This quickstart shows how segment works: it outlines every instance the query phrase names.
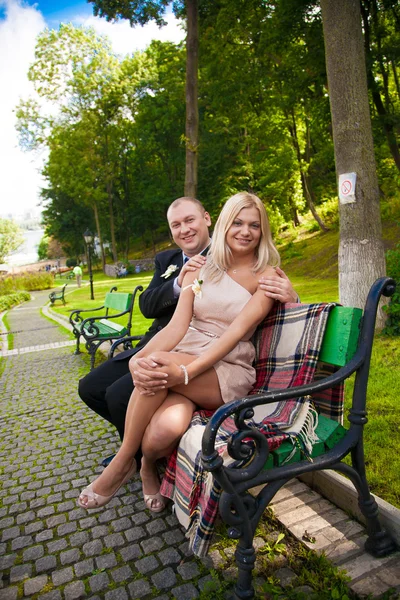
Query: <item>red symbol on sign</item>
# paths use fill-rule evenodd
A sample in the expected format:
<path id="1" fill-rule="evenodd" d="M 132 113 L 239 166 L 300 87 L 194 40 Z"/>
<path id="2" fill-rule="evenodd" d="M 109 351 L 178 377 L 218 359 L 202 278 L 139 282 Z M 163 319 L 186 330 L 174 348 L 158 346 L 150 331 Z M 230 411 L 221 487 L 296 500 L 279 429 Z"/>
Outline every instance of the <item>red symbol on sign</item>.
<path id="1" fill-rule="evenodd" d="M 347 195 L 351 193 L 352 188 L 352 184 L 350 180 L 344 180 L 341 186 L 341 192 L 343 195 Z"/>

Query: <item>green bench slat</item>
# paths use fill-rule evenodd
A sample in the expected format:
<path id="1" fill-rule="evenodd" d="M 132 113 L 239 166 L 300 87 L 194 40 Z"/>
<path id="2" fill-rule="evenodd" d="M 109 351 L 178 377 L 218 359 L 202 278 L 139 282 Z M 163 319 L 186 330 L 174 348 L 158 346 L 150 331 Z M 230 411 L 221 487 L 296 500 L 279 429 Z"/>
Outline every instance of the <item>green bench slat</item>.
<path id="1" fill-rule="evenodd" d="M 322 344 L 319 360 L 337 366 L 343 366 L 353 357 L 356 350 L 361 324 L 363 309 L 349 307 L 335 306 L 330 312 Z"/>
<path id="2" fill-rule="evenodd" d="M 347 431 L 341 424 L 328 418 L 323 415 L 318 415 L 318 424 L 316 431 L 319 441 L 314 443 L 311 456 L 314 458 L 321 455 L 333 447 L 346 435 Z M 290 464 L 305 459 L 299 448 L 297 447 L 292 457 L 285 463 L 285 459 L 293 452 L 293 445 L 290 440 L 286 440 L 276 449 L 271 452 L 264 466 L 264 470 L 285 464 Z"/>

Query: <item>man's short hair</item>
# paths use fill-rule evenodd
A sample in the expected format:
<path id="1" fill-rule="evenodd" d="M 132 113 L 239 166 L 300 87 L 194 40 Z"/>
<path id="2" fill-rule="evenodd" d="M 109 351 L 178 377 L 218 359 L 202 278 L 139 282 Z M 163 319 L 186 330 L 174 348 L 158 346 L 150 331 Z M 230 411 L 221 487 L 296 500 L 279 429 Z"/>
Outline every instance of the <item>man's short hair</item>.
<path id="1" fill-rule="evenodd" d="M 191 202 L 197 206 L 203 215 L 206 211 L 203 205 L 200 201 L 195 198 L 191 197 L 180 197 L 175 200 L 168 206 L 167 215 L 171 208 L 172 209 L 177 207 L 178 206 L 183 202 L 187 201 Z"/>

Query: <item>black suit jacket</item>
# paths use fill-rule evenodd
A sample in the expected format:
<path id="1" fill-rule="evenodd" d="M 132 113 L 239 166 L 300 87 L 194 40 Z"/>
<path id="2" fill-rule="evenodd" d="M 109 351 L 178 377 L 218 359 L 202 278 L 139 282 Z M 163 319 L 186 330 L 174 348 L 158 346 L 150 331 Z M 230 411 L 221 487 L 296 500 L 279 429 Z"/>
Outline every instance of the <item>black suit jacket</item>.
<path id="1" fill-rule="evenodd" d="M 175 310 L 179 297 L 175 298 L 174 295 L 173 285 L 174 281 L 181 271 L 183 264 L 182 249 L 177 249 L 164 251 L 157 254 L 155 258 L 155 271 L 152 279 L 147 289 L 139 296 L 139 304 L 142 314 L 147 318 L 154 318 L 153 323 L 145 334 L 143 339 L 131 350 L 126 351 L 116 355 L 112 360 L 120 360 L 131 356 L 144 347 L 155 334 L 168 324 Z M 170 265 L 175 265 L 178 267 L 167 279 L 160 277 Z"/>

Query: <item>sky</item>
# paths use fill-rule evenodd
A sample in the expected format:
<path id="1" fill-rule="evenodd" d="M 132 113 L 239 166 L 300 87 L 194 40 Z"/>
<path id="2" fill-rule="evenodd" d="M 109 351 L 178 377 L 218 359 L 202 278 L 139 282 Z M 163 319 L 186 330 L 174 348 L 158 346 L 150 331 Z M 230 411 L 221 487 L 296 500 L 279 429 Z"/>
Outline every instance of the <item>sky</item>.
<path id="1" fill-rule="evenodd" d="M 122 55 L 143 49 L 154 39 L 177 42 L 185 38 L 183 29 L 170 10 L 166 16 L 167 26 L 159 29 L 155 23 L 150 23 L 142 27 L 131 28 L 128 21 L 110 23 L 103 19 L 93 16 L 92 5 L 83 1 L 69 0 L 40 0 L 36 2 L 32 0 L 0 0 L 0 79 L 1 83 L 0 102 L 0 216 L 20 215 L 30 211 L 37 214 L 41 212 L 38 206 L 40 189 L 45 184 L 40 175 L 41 168 L 46 153 L 37 154 L 32 152 L 26 153 L 19 149 L 17 134 L 15 128 L 15 115 L 13 111 L 20 98 L 28 98 L 34 90 L 27 77 L 28 68 L 34 59 L 35 42 L 38 35 L 44 28 L 57 29 L 61 23 L 72 23 L 77 26 L 91 26 L 99 33 L 107 35 L 111 42 L 114 51 Z"/>

